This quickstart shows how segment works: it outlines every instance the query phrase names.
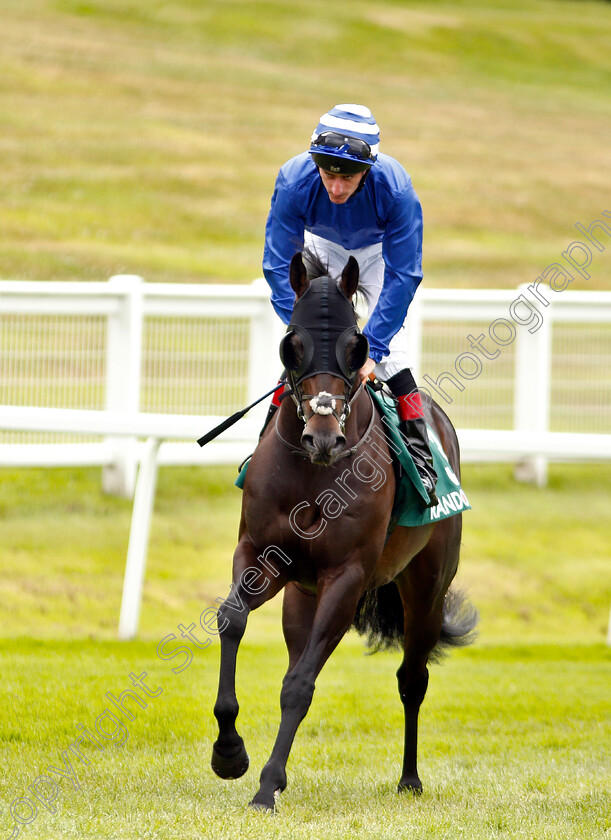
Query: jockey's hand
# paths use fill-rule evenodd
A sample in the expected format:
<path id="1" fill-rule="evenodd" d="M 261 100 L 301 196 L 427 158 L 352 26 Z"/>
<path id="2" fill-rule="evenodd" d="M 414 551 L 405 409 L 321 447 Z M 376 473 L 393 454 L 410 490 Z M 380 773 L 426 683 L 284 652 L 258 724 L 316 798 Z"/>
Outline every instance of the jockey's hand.
<path id="1" fill-rule="evenodd" d="M 376 362 L 370 358 L 368 358 L 365 363 L 359 371 L 358 375 L 362 383 L 365 384 L 367 380 L 373 372 Z"/>

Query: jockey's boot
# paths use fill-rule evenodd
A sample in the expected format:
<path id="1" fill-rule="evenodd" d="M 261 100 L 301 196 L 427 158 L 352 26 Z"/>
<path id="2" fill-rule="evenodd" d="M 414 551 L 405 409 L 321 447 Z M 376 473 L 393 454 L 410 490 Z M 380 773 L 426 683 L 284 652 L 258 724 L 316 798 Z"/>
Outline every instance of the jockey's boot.
<path id="1" fill-rule="evenodd" d="M 429 495 L 429 501 L 424 507 L 435 507 L 439 504 L 435 489 L 438 476 L 433 465 L 433 459 L 429 443 L 426 425 L 424 418 L 416 418 L 408 420 L 400 420 L 399 429 L 405 440 L 423 485 Z"/>
<path id="2" fill-rule="evenodd" d="M 429 500 L 425 507 L 434 507 L 439 503 L 435 490 L 437 475 L 433 465 L 433 458 L 430 448 L 422 401 L 410 369 L 406 368 L 402 370 L 387 381 L 388 386 L 397 400 L 397 408 L 399 419 L 399 430 L 404 438 L 423 485 L 429 496 Z"/>

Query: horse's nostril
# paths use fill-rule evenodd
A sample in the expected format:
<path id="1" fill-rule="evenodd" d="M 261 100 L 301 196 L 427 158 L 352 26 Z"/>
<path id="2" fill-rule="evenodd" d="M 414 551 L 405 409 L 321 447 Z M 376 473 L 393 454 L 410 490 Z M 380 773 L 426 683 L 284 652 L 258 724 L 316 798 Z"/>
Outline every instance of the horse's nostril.
<path id="1" fill-rule="evenodd" d="M 333 446 L 332 453 L 334 454 L 344 449 L 346 445 L 346 438 L 342 435 L 337 435 L 334 447 Z"/>
<path id="2" fill-rule="evenodd" d="M 313 451 L 315 448 L 314 443 L 314 439 L 312 434 L 307 433 L 303 432 L 301 439 L 302 444 L 307 451 Z"/>

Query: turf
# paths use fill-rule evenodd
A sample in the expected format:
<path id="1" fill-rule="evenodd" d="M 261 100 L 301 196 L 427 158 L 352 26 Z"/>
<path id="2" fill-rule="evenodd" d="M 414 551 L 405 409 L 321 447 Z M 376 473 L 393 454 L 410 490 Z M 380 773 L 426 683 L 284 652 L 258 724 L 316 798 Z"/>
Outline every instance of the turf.
<path id="1" fill-rule="evenodd" d="M 28 470 L 0 472 L 0 533 L 2 540 L 0 682 L 0 838 L 13 831 L 11 812 L 33 823 L 21 827 L 23 837 L 137 838 L 274 837 L 284 838 L 337 837 L 549 838 L 606 838 L 610 829 L 611 771 L 609 744 L 611 655 L 604 642 L 609 602 L 608 571 L 610 476 L 608 467 L 552 466 L 547 490 L 516 484 L 509 468 L 466 466 L 462 481 L 475 510 L 466 513 L 460 578 L 481 613 L 480 638 L 473 648 L 457 652 L 433 670 L 421 722 L 420 769 L 426 792 L 417 800 L 394 793 L 400 770 L 401 712 L 394 674 L 401 658 L 395 651 L 367 657 L 360 638 L 350 633 L 321 673 L 312 707 L 298 734 L 289 764 L 289 782 L 274 819 L 245 809 L 273 743 L 278 720 L 278 696 L 286 663 L 277 599 L 251 617 L 239 661 L 240 724 L 251 754 L 251 772 L 235 783 L 221 782 L 208 767 L 215 732 L 212 712 L 218 668 L 218 642 L 177 655 L 180 624 L 198 623 L 199 614 L 227 591 L 241 493 L 231 485 L 233 469 L 161 469 L 142 613 L 141 641 L 120 644 L 115 639 L 130 503 L 101 495 L 99 470 Z M 81 733 L 78 724 L 95 733 L 117 734 L 102 752 L 92 746 L 73 762 L 79 786 L 48 771 L 49 765 L 66 770 L 63 757 Z M 144 671 L 151 696 L 138 692 L 146 708 L 126 700 L 127 714 L 111 703 Z M 33 796 L 54 797 L 49 810 Z M 56 779 L 57 791 L 40 775 Z"/>
<path id="2" fill-rule="evenodd" d="M 249 813 L 245 806 L 257 788 L 257 777 L 271 748 L 278 719 L 278 689 L 287 658 L 279 642 L 244 641 L 239 664 L 240 727 L 250 752 L 251 769 L 240 781 L 224 782 L 216 778 L 208 765 L 215 732 L 212 714 L 217 668 L 218 644 L 196 654 L 191 665 L 177 676 L 148 643 L 38 642 L 17 639 L 2 643 L 3 676 L 0 701 L 10 700 L 11 715 L 2 717 L 0 837 L 10 836 L 9 806 L 26 797 L 38 809 L 32 824 L 22 827 L 23 837 L 138 838 L 346 838 L 455 838 L 536 837 L 545 840 L 604 840 L 610 828 L 611 778 L 609 678 L 611 674 L 611 653 L 601 645 L 497 646 L 461 651 L 434 670 L 421 718 L 419 767 L 426 791 L 419 799 L 396 793 L 400 762 L 402 716 L 394 675 L 399 658 L 390 652 L 365 657 L 359 638 L 345 639 L 319 678 L 313 705 L 299 732 L 288 764 L 289 786 L 279 799 L 276 816 Z M 148 689 L 162 692 L 142 708 L 132 700 L 124 701 L 128 713 L 118 710 L 109 698 L 132 686 L 127 675 L 145 672 Z M 66 751 L 79 735 L 78 723 L 102 740 L 95 722 L 108 734 L 119 733 L 103 750 L 81 748 L 87 765 Z M 33 798 L 34 791 L 51 796 L 40 774 L 56 779 L 54 814 Z M 71 756 L 79 786 L 48 771 L 48 765 L 65 769 L 61 753 Z M 22 818 L 32 817 L 34 809 L 24 801 L 13 806 Z M 101 717 L 107 709 L 115 714 L 121 725 Z"/>

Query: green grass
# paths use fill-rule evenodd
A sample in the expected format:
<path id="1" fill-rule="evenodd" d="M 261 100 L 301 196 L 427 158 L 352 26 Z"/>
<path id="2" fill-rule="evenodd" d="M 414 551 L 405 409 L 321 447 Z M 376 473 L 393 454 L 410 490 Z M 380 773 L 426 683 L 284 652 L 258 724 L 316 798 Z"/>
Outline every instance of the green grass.
<path id="1" fill-rule="evenodd" d="M 602 639 L 606 630 L 611 599 L 611 579 L 609 573 L 610 521 L 607 508 L 611 486 L 611 471 L 608 466 L 551 466 L 549 487 L 544 489 L 512 484 L 511 468 L 465 468 L 464 480 L 474 511 L 465 516 L 460 575 L 482 612 L 482 633 L 485 639 L 491 629 L 493 636 L 515 641 L 535 636 L 548 639 Z M 474 475 L 472 489 L 468 479 Z"/>
<path id="2" fill-rule="evenodd" d="M 425 214 L 425 274 L 428 284 L 440 286 L 512 287 L 535 279 L 576 237 L 575 222 L 588 224 L 609 206 L 604 173 L 608 167 L 611 8 L 608 3 L 541 0 L 453 2 L 336 0 L 331 16 L 324 0 L 249 2 L 98 0 L 5 0 L 2 7 L 3 53 L 0 63 L 1 209 L 0 276 L 33 279 L 103 279 L 117 272 L 138 273 L 150 280 L 247 282 L 260 274 L 263 229 L 276 173 L 283 161 L 303 149 L 320 113 L 341 100 L 369 102 L 382 128 L 382 148 L 405 163 L 422 200 Z M 609 288 L 608 254 L 595 253 L 591 278 L 576 280 L 574 288 Z"/>
<path id="3" fill-rule="evenodd" d="M 154 645 L 141 643 L 37 642 L 14 639 L 1 644 L 4 675 L 0 699 L 11 711 L 2 721 L 0 835 L 10 836 L 8 808 L 15 798 L 32 795 L 29 789 L 49 765 L 62 767 L 61 755 L 79 735 L 77 723 L 96 733 L 95 722 L 106 710 L 117 711 L 105 694 L 131 687 L 127 674 L 146 671 L 149 689 L 163 689 L 144 709 L 133 703 L 133 721 L 119 711 L 121 747 L 109 741 L 104 752 L 83 749 L 89 765 L 73 761 L 81 788 L 76 791 L 68 779 L 59 779 L 54 815 L 42 807 L 33 825 L 23 828 L 23 837 L 50 838 L 292 838 L 519 838 L 603 840 L 611 827 L 610 724 L 608 686 L 611 673 L 611 654 L 601 645 L 488 647 L 459 652 L 434 671 L 420 721 L 420 770 L 426 790 L 420 799 L 395 793 L 400 772 L 402 715 L 394 674 L 399 656 L 389 653 L 366 657 L 356 636 L 344 641 L 321 674 L 312 706 L 300 729 L 288 764 L 289 786 L 281 796 L 276 817 L 249 813 L 245 806 L 257 788 L 257 778 L 271 748 L 278 719 L 278 690 L 287 659 L 280 641 L 257 643 L 248 633 L 239 662 L 240 727 L 250 752 L 251 770 L 239 781 L 225 783 L 214 776 L 208 764 L 215 732 L 213 712 L 219 645 L 197 653 L 190 667 L 178 676 L 156 657 Z"/>

